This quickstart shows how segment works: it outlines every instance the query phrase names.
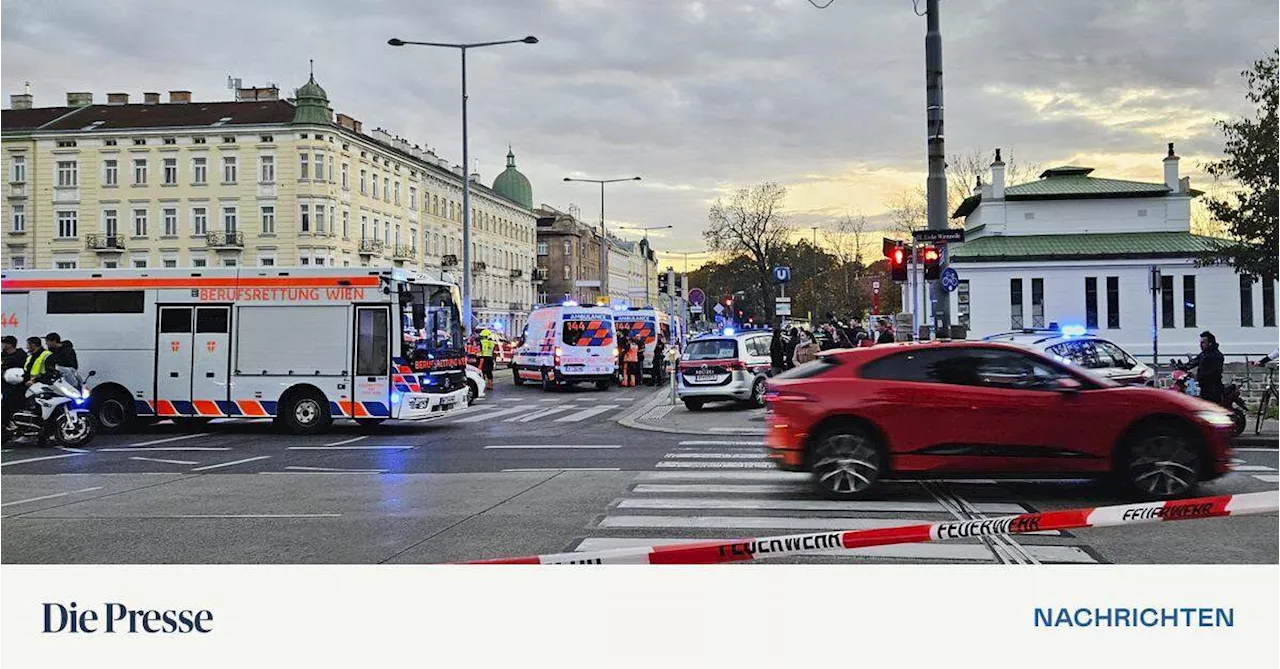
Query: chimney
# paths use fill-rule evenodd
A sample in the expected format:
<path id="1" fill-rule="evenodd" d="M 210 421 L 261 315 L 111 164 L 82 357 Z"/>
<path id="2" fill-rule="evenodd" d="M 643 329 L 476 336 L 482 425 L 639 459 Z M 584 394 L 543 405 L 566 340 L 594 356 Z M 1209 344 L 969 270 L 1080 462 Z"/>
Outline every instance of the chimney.
<path id="1" fill-rule="evenodd" d="M 110 105 L 124 105 L 129 103 L 129 93 L 107 93 L 107 103 Z"/>
<path id="2" fill-rule="evenodd" d="M 192 93 L 189 91 L 175 90 L 177 91 L 169 91 L 169 104 L 186 104 L 191 102 Z"/>
<path id="3" fill-rule="evenodd" d="M 1179 158 L 1174 151 L 1174 145 L 1171 141 L 1168 145 L 1168 152 L 1163 161 L 1164 169 L 1164 181 L 1167 187 L 1173 192 L 1180 192 L 1179 173 L 1178 166 Z"/>
<path id="4" fill-rule="evenodd" d="M 991 191 L 993 200 L 1003 200 L 1005 196 L 1005 164 L 1002 159 L 1001 154 L 1001 149 L 997 148 L 995 152 L 995 158 L 991 166 L 992 176 Z"/>
<path id="5" fill-rule="evenodd" d="M 338 113 L 336 116 L 336 122 L 342 127 L 351 130 L 355 130 L 355 119 L 343 113 Z"/>
<path id="6" fill-rule="evenodd" d="M 261 87 L 237 87 L 236 92 L 236 102 L 253 101 L 273 101 L 279 99 L 279 90 L 277 86 L 272 85 Z"/>
<path id="7" fill-rule="evenodd" d="M 160 94 L 157 92 L 144 92 L 144 104 L 151 105 L 160 104 Z"/>
<path id="8" fill-rule="evenodd" d="M 33 104 L 33 96 L 28 93 L 11 95 L 10 100 L 11 109 L 17 110 L 24 109 L 31 109 Z"/>
<path id="9" fill-rule="evenodd" d="M 353 119 L 353 130 L 357 133 L 362 133 L 362 122 Z"/>
<path id="10" fill-rule="evenodd" d="M 67 92 L 67 106 L 72 107 L 83 107 L 93 105 L 93 96 L 91 92 Z"/>

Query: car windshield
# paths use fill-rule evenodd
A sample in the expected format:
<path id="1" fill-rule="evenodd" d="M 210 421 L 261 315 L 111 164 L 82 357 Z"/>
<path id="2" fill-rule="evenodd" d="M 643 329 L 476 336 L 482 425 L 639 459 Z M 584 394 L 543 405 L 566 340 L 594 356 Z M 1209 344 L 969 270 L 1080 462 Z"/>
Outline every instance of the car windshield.
<path id="1" fill-rule="evenodd" d="M 615 327 L 620 332 L 627 331 L 632 339 L 638 336 L 643 336 L 646 345 L 655 341 L 655 320 L 651 318 L 645 319 L 615 320 Z"/>
<path id="2" fill-rule="evenodd" d="M 694 341 L 688 345 L 684 354 L 684 359 L 691 361 L 703 360 L 736 359 L 738 355 L 737 341 L 732 339 L 713 339 Z"/>
<path id="3" fill-rule="evenodd" d="M 610 321 L 597 317 L 584 316 L 567 318 L 563 321 L 562 332 L 562 343 L 573 346 L 611 346 L 613 342 L 613 327 Z"/>

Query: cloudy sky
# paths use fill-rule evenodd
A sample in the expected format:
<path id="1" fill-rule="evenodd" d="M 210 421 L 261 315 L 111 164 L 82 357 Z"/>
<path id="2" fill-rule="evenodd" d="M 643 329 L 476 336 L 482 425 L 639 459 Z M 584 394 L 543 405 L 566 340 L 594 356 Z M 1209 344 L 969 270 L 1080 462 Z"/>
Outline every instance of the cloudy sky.
<path id="1" fill-rule="evenodd" d="M 895 194 L 924 184 L 923 19 L 913 13 L 912 0 L 837 0 L 823 11 L 802 0 L 408 0 L 162 2 L 157 0 L 6 0 L 0 20 L 4 100 L 30 80 L 37 107 L 62 104 L 66 90 L 134 93 L 189 88 L 199 100 L 228 100 L 227 75 L 251 84 L 274 82 L 289 91 L 305 82 L 310 58 L 334 109 L 460 160 L 459 62 L 456 51 L 385 46 L 389 37 L 434 41 L 485 41 L 535 35 L 542 41 L 476 51 L 469 59 L 471 149 L 486 182 L 501 170 L 508 142 L 533 184 L 535 201 L 563 208 L 575 202 L 589 221 L 599 216 L 598 191 L 591 185 L 562 183 L 563 176 L 606 178 L 643 175 L 643 183 L 611 186 L 606 210 L 611 226 L 674 225 L 651 235 L 657 248 L 699 250 L 708 204 L 733 189 L 770 179 L 790 187 L 788 204 L 798 225 L 809 226 L 851 211 L 877 220 Z M 1102 176 L 1160 181 L 1164 143 L 1174 140 L 1196 185 L 1206 183 L 1198 165 L 1221 151 L 1214 120 L 1247 111 L 1239 71 L 1275 48 L 1279 17 L 1275 0 L 943 0 L 942 9 L 948 152 L 1003 147 L 1031 163 L 1093 165 Z"/>

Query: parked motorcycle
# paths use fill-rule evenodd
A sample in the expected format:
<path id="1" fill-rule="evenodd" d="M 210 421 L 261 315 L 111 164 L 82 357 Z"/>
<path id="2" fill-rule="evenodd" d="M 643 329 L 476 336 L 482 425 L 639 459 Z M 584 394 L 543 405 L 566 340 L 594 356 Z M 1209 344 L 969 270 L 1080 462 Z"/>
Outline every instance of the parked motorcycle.
<path id="1" fill-rule="evenodd" d="M 1242 434 L 1247 424 L 1247 407 L 1244 403 L 1239 385 L 1234 382 L 1224 383 L 1221 405 L 1231 411 L 1233 422 L 1233 437 Z M 1194 376 L 1183 360 L 1173 359 L 1171 363 L 1172 368 L 1170 389 L 1178 392 L 1200 396 Z"/>
<path id="2" fill-rule="evenodd" d="M 5 440 L 35 438 L 38 446 L 46 446 L 50 438 L 58 445 L 64 447 L 77 447 L 88 443 L 95 435 L 95 426 L 87 407 L 89 393 L 87 379 L 97 373 L 92 371 L 82 380 L 75 372 L 68 370 L 55 372 L 43 377 L 27 389 L 25 406 L 14 414 L 8 425 L 3 426 Z M 10 369 L 5 372 L 3 379 L 6 384 L 17 385 L 24 382 L 23 369 Z"/>

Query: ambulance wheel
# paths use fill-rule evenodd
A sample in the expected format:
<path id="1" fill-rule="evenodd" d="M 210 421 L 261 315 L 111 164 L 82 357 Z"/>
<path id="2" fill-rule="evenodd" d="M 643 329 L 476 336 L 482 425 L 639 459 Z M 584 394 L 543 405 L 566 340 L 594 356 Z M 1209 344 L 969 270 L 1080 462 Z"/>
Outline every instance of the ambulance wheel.
<path id="1" fill-rule="evenodd" d="M 541 370 L 541 384 L 543 390 L 554 390 L 556 386 L 552 376 L 545 368 Z"/>
<path id="2" fill-rule="evenodd" d="M 511 363 L 510 367 L 512 371 L 513 377 L 513 382 L 515 386 L 520 386 L 524 385 L 524 381 L 520 375 L 518 366 L 513 363 Z"/>
<path id="3" fill-rule="evenodd" d="M 333 422 L 329 409 L 329 404 L 317 390 L 304 388 L 290 392 L 280 401 L 278 415 L 283 426 L 291 433 L 301 435 L 313 434 L 323 431 Z"/>
<path id="4" fill-rule="evenodd" d="M 608 381 L 597 381 L 595 384 L 596 389 L 599 391 L 605 391 L 609 390 L 612 384 Z"/>
<path id="5" fill-rule="evenodd" d="M 470 380 L 466 381 L 468 389 L 466 403 L 467 406 L 471 406 L 478 397 L 479 393 L 477 384 Z"/>
<path id="6" fill-rule="evenodd" d="M 137 419 L 132 398 L 122 390 L 114 390 L 106 389 L 101 392 L 94 392 L 91 401 L 93 409 L 93 415 L 101 432 L 108 433 L 125 429 Z"/>

